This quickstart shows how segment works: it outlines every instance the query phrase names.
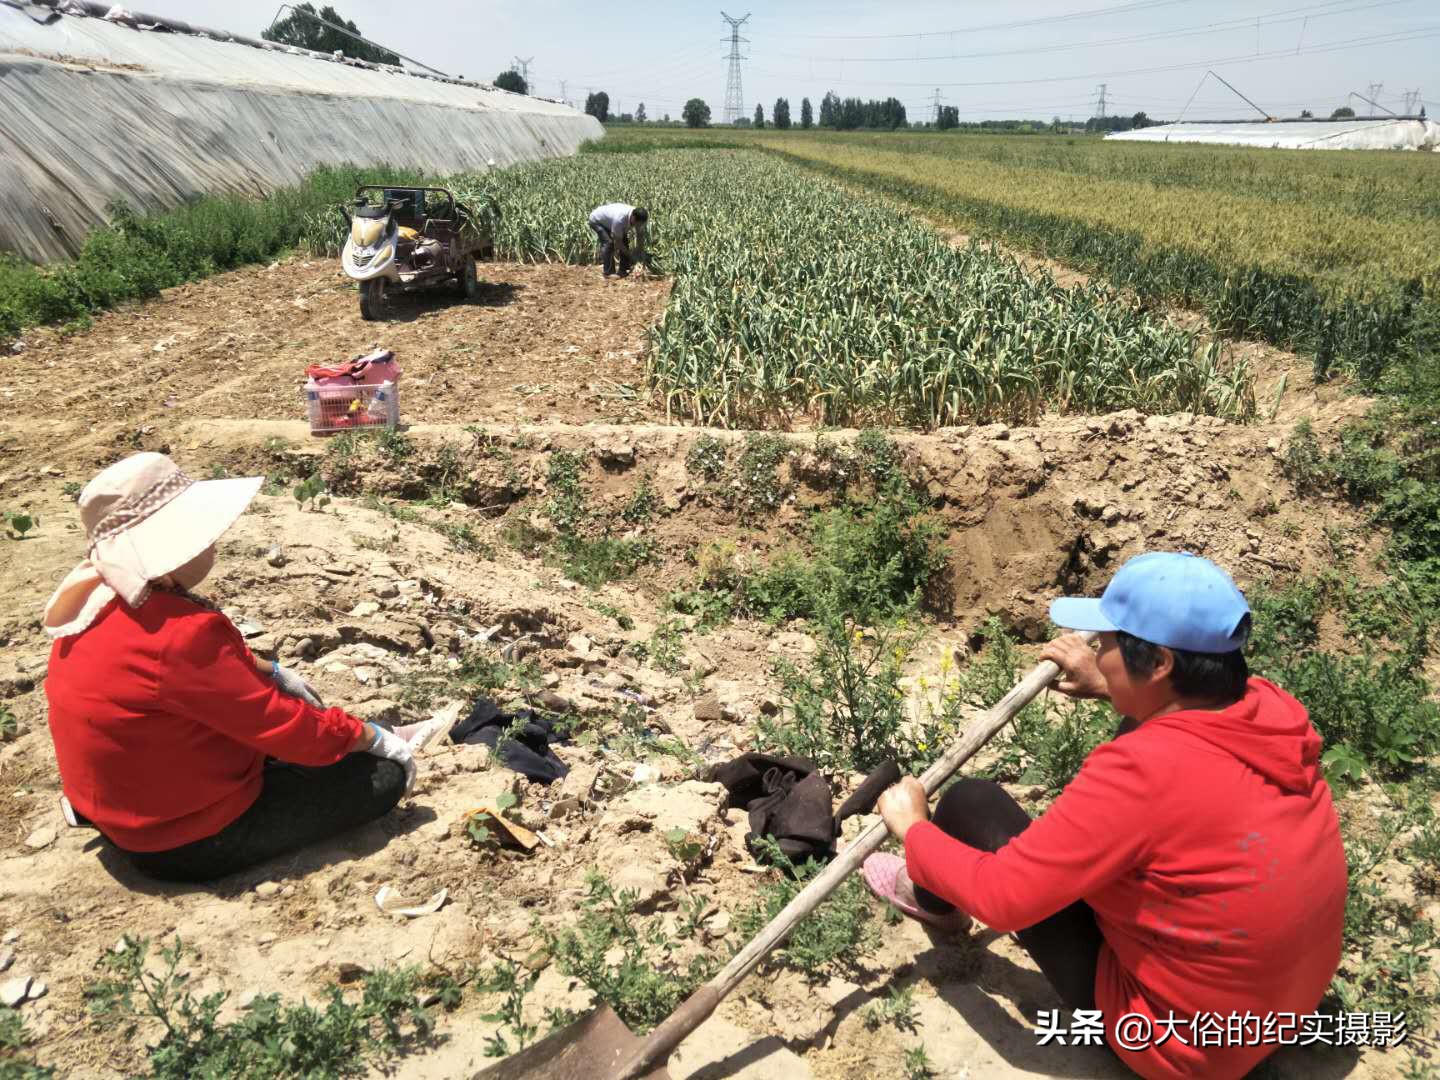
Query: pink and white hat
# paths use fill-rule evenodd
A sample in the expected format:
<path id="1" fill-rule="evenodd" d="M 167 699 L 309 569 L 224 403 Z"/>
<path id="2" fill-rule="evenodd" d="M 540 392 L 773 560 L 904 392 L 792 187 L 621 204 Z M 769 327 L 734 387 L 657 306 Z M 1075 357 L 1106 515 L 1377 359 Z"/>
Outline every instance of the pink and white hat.
<path id="1" fill-rule="evenodd" d="M 148 598 L 152 582 L 185 565 L 215 543 L 246 509 L 263 483 L 263 477 L 196 481 L 183 472 L 168 456 L 144 451 L 103 469 L 82 491 L 78 503 L 88 542 L 87 559 L 67 576 L 45 606 L 44 628 L 51 637 L 68 636 L 83 631 L 115 596 L 137 608 Z"/>

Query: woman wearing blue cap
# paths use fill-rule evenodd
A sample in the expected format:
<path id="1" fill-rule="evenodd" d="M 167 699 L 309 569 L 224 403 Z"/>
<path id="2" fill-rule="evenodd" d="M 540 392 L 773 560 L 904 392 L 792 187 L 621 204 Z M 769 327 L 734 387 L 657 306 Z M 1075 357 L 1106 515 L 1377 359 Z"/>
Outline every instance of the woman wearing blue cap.
<path id="1" fill-rule="evenodd" d="M 1123 719 L 1115 738 L 1097 748 L 1046 813 L 1034 821 L 1000 786 L 964 778 L 943 794 L 931 819 L 920 782 L 908 777 L 883 795 L 878 807 L 893 834 L 904 843 L 905 857 L 873 855 L 864 868 L 870 887 L 909 915 L 944 928 L 960 929 L 973 917 L 1002 932 L 1013 931 L 1069 1008 L 1103 1011 L 1107 1043 L 1142 1077 L 1242 1077 L 1281 1042 L 1294 1042 L 1296 1018 L 1315 1010 L 1339 962 L 1347 880 L 1346 862 L 1334 806 L 1319 766 L 1321 743 L 1302 704 L 1267 680 L 1249 676 L 1243 652 L 1250 626 L 1249 606 L 1228 575 L 1211 561 L 1187 554 L 1148 553 L 1124 564 L 1099 599 L 1063 598 L 1052 603 L 1051 618 L 1059 627 L 1100 633 L 1098 654 L 1076 633 L 1050 641 L 1042 654 L 1064 669 L 1058 689 L 1073 696 L 1108 699 Z M 1216 1023 L 1237 1038 L 1202 1038 Z"/>

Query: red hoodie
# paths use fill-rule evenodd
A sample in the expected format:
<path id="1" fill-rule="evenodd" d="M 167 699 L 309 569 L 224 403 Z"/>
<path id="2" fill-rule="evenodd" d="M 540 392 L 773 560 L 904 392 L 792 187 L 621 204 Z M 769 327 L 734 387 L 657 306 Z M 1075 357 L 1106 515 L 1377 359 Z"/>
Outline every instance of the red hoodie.
<path id="1" fill-rule="evenodd" d="M 238 630 L 223 616 L 172 593 L 156 590 L 137 610 L 115 599 L 86 630 L 54 642 L 46 684 L 50 725 L 64 792 L 74 806 L 120 848 L 137 852 L 168 850 L 215 834 L 247 810 L 259 795 L 266 755 L 299 765 L 322 766 L 341 760 L 360 736 L 362 722 L 337 708 L 319 710 L 280 692 L 275 683 L 260 673 Z"/>
<path id="2" fill-rule="evenodd" d="M 1114 1028 L 1125 1013 L 1155 1017 L 1311 1012 L 1320 1001 L 1339 963 L 1347 881 L 1346 861 L 1331 795 L 1319 769 L 1321 742 L 1300 703 L 1270 682 L 1252 677 L 1243 700 L 1221 712 L 1184 711 L 1153 718 L 1122 737 L 1098 747 L 1047 812 L 995 854 L 972 849 L 928 822 L 909 829 L 904 847 L 911 879 L 1001 932 L 1022 930 L 1082 898 L 1093 908 L 1105 940 L 1099 956 L 1095 995 L 1110 1041 L 1130 1068 L 1144 1077 L 1241 1077 L 1275 1046 L 1198 1047 L 1189 1026 L 1174 1028 L 1178 1035 L 1137 1053 L 1119 1050 Z"/>

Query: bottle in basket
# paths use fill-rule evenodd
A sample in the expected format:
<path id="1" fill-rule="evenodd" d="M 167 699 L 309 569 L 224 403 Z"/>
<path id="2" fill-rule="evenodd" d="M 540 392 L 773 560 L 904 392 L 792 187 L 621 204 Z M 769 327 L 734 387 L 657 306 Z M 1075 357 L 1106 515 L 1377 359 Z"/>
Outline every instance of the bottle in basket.
<path id="1" fill-rule="evenodd" d="M 367 410 L 368 415 L 371 423 L 383 424 L 388 422 L 389 414 L 389 398 L 394 386 L 393 382 L 387 381 L 377 387 Z"/>
<path id="2" fill-rule="evenodd" d="M 306 388 L 306 394 L 309 423 L 312 431 L 322 428 L 322 409 L 319 392 L 315 382 L 312 378 Z"/>

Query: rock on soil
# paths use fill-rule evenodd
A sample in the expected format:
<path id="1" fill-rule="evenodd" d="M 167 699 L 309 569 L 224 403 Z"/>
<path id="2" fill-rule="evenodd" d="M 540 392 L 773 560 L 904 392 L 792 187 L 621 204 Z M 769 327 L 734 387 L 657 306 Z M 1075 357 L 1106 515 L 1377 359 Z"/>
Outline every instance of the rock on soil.
<path id="1" fill-rule="evenodd" d="M 28 998 L 32 983 L 32 978 L 28 976 L 23 976 L 11 979 L 0 985 L 0 1003 L 9 1008 L 16 1008 Z"/>

